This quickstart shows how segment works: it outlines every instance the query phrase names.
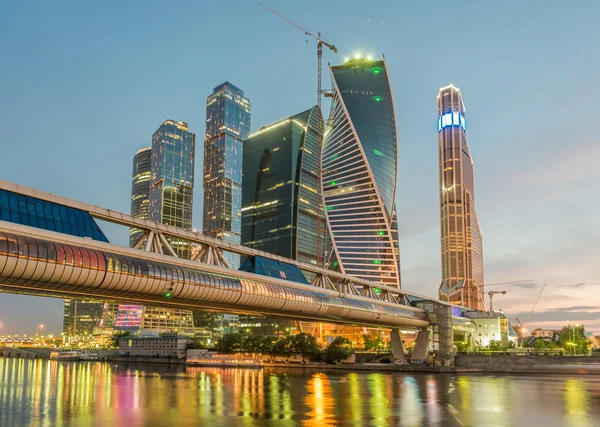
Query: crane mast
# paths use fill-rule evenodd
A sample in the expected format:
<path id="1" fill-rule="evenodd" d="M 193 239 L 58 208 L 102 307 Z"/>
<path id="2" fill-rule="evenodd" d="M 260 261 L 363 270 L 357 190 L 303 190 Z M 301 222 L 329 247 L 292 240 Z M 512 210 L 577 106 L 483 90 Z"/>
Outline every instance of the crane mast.
<path id="1" fill-rule="evenodd" d="M 321 153 L 323 141 L 323 120 L 318 120 L 318 140 L 319 150 L 317 161 L 317 182 L 319 193 L 317 200 L 317 264 L 322 267 L 325 265 L 325 254 L 326 248 L 321 247 L 322 235 L 325 231 L 322 227 L 322 179 L 322 159 Z M 264 8 L 303 32 L 304 34 L 317 40 L 317 57 L 318 61 L 317 68 L 317 104 L 319 108 L 319 112 L 323 115 L 322 108 L 322 63 L 323 45 L 335 53 L 339 52 L 336 46 L 328 43 L 323 40 L 320 32 L 317 32 L 316 35 L 262 3 L 258 3 Z"/>

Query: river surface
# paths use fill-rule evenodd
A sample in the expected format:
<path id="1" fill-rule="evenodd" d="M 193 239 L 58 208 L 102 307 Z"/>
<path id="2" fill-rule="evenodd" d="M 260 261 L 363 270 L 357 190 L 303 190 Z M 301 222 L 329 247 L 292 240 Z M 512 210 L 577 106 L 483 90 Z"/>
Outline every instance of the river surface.
<path id="1" fill-rule="evenodd" d="M 325 372 L 271 369 L 206 368 L 144 364 L 119 364 L 99 362 L 60 362 L 56 361 L 0 358 L 0 426 L 99 426 L 122 427 L 151 426 L 358 426 L 541 426 L 600 426 L 600 376 L 517 375 L 485 375 Z"/>

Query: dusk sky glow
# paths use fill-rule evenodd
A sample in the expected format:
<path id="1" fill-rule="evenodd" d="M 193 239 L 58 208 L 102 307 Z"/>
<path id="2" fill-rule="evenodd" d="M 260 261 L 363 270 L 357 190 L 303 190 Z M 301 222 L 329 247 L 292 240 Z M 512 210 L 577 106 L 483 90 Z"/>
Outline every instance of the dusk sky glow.
<path id="1" fill-rule="evenodd" d="M 468 143 L 473 156 L 477 213 L 483 235 L 485 279 L 488 283 L 530 278 L 535 282 L 494 288 L 508 293 L 494 297 L 494 307 L 504 309 L 511 319 L 526 320 L 543 284 L 547 285 L 529 325 L 551 327 L 577 322 L 600 334 L 600 148 L 598 102 L 600 98 L 599 1 L 587 0 L 570 3 L 553 0 L 488 2 L 304 1 L 269 0 L 269 6 L 311 30 L 319 31 L 340 50 L 337 56 L 326 50 L 323 63 L 339 64 L 356 54 L 385 56 L 395 99 L 399 139 L 397 200 L 403 288 L 434 297 L 441 282 L 436 98 L 439 88 L 454 83 L 465 98 Z M 186 121 L 197 136 L 194 228 L 201 229 L 203 140 L 205 128 L 205 96 L 226 79 L 243 90 L 252 103 L 252 131 L 305 110 L 316 103 L 316 46 L 314 41 L 260 7 L 256 1 L 162 1 L 132 0 L 125 2 L 3 2 L 0 7 L 3 24 L 0 28 L 0 124 L 0 179 L 120 211 L 129 213 L 132 159 L 137 149 L 150 145 L 152 134 L 165 119 Z M 63 300 L 0 294 L 0 333 L 36 334 L 39 323 L 46 324 L 46 333 L 61 333 Z M 111 243 L 127 244 L 127 229 L 101 224 Z M 324 88 L 331 86 L 326 66 L 323 77 Z"/>

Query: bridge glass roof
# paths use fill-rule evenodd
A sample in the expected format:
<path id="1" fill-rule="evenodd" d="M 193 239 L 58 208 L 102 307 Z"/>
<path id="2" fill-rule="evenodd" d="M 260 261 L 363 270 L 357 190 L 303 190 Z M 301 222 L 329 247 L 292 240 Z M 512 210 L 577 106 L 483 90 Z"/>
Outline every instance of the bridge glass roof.
<path id="1" fill-rule="evenodd" d="M 23 195 L 0 189 L 0 220 L 81 237 L 87 237 L 99 241 L 108 242 L 108 240 L 95 221 L 88 212 Z"/>

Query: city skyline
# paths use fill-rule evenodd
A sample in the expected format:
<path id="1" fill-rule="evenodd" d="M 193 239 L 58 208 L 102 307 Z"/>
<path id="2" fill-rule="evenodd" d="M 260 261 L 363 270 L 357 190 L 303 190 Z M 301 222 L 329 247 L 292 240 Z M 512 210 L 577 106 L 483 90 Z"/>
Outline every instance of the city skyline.
<path id="1" fill-rule="evenodd" d="M 337 65 L 344 54 L 385 52 L 392 71 L 396 100 L 411 104 L 397 112 L 400 136 L 400 167 L 399 191 L 399 209 L 404 288 L 435 296 L 439 282 L 439 212 L 435 209 L 438 195 L 435 144 L 435 112 L 431 102 L 433 92 L 451 82 L 459 86 L 469 99 L 470 123 L 469 133 L 478 172 L 478 215 L 486 236 L 484 244 L 486 275 L 490 282 L 533 277 L 535 284 L 507 286 L 508 295 L 498 298 L 498 308 L 510 307 L 512 315 L 530 311 L 541 283 L 550 284 L 532 321 L 575 322 L 599 326 L 597 251 L 598 226 L 593 219 L 600 212 L 594 190 L 599 175 L 594 162 L 600 154 L 593 126 L 595 114 L 591 100 L 597 98 L 598 80 L 583 69 L 597 69 L 598 55 L 589 43 L 590 14 L 545 7 L 541 19 L 570 23 L 573 35 L 565 27 L 549 32 L 535 24 L 508 35 L 503 32 L 510 6 L 502 5 L 494 16 L 482 5 L 467 14 L 484 16 L 492 35 L 461 42 L 463 65 L 453 58 L 444 58 L 442 70 L 429 65 L 444 52 L 431 38 L 441 36 L 432 29 L 439 21 L 432 11 L 411 6 L 401 12 L 416 14 L 415 21 L 405 30 L 391 30 L 392 23 L 363 11 L 353 12 L 348 19 L 356 24 L 357 36 L 288 5 L 282 9 L 346 45 L 340 56 L 326 58 Z M 147 139 L 148 123 L 167 116 L 187 119 L 193 131 L 202 132 L 202 120 L 194 119 L 202 109 L 198 101 L 209 86 L 228 77 L 242 85 L 256 102 L 257 124 L 271 123 L 294 112 L 295 104 L 312 102 L 315 81 L 311 66 L 301 67 L 285 77 L 298 82 L 289 112 L 265 107 L 277 94 L 259 94 L 275 76 L 259 76 L 253 84 L 242 72 L 208 72 L 201 77 L 186 70 L 196 82 L 188 88 L 167 87 L 183 96 L 192 91 L 196 100 L 181 107 L 173 105 L 164 91 L 151 95 L 166 100 L 159 108 L 144 106 L 151 103 L 143 94 L 152 79 L 138 65 L 144 62 L 143 51 L 132 58 L 132 67 L 143 77 L 131 85 L 125 99 L 87 89 L 89 97 L 99 100 L 111 99 L 117 108 L 112 112 L 100 101 L 97 106 L 87 105 L 67 91 L 63 95 L 43 86 L 48 78 L 59 83 L 55 87 L 84 91 L 96 82 L 114 82 L 118 91 L 123 83 L 111 72 L 74 80 L 54 75 L 62 67 L 38 50 L 21 49 L 47 61 L 44 78 L 30 71 L 20 79 L 12 69 L 7 71 L 18 89 L 27 78 L 33 79 L 32 90 L 17 94 L 6 85 L 10 108 L 3 108 L 3 117 L 15 119 L 19 133 L 10 129 L 5 137 L 21 144 L 6 146 L 1 178 L 127 212 L 128 197 L 115 184 L 125 182 L 128 168 L 106 154 L 125 147 L 130 154 Z M 32 318 L 49 309 L 59 318 L 61 301 L 2 295 L 1 309 L 10 314 L 12 306 L 26 303 L 32 310 L 31 326 L 42 322 Z M 368 34 L 396 35 L 395 40 L 413 40 L 405 36 L 419 25 L 424 23 L 423 31 L 433 30 L 431 36 L 416 42 L 414 48 L 396 49 Z M 249 14 L 298 49 L 287 55 L 313 58 L 304 51 L 304 39 L 288 32 L 249 8 Z M 75 41 L 66 43 L 65 50 L 74 53 L 75 71 L 84 72 L 89 65 Z M 510 49 L 521 39 L 529 40 L 537 55 L 521 55 Z M 556 105 L 568 128 L 552 126 L 547 105 Z M 534 6 L 520 6 L 517 22 L 526 21 L 540 12 Z M 74 125 L 78 138 L 62 135 L 62 142 L 53 138 L 65 124 Z M 15 17 L 4 31 L 20 32 L 15 26 L 26 16 L 15 12 L 21 7 L 16 5 L 9 15 Z M 463 29 L 468 35 L 481 30 L 482 25 L 470 21 Z M 569 59 L 553 70 L 552 65 L 557 51 Z M 260 59 L 283 53 L 267 45 Z M 56 143 L 54 153 L 38 143 L 49 138 Z M 123 124 L 118 116 L 137 109 L 141 110 Z M 101 163 L 111 163 L 111 177 L 103 177 Z M 125 243 L 122 237 L 107 229 L 111 242 Z M 0 334 L 15 324 L 3 317 Z M 118 126 L 117 138 L 105 134 L 102 127 L 113 129 Z M 40 23 L 41 12 L 34 12 L 29 25 Z M 64 174 L 48 174 L 47 161 Z M 24 163 L 4 159 L 26 158 L 31 167 L 27 172 Z M 10 57 L 19 61 L 22 54 L 9 47 Z M 387 5 L 379 14 L 392 16 L 393 6 Z M 400 66 L 407 56 L 414 61 L 409 68 Z M 27 128 L 27 122 L 39 123 L 40 130 Z M 78 7 L 62 20 L 86 10 Z M 82 34 L 95 38 L 95 27 Z M 56 113 L 45 116 L 49 107 L 55 107 Z M 523 70 L 526 64 L 534 64 L 533 70 Z M 84 155 L 98 161 L 80 161 Z M 108 55 L 101 48 L 98 60 Z M 25 48 L 32 41 L 22 38 Z M 552 84 L 562 75 L 561 85 Z M 268 43 L 253 33 L 262 45 Z M 164 70 L 154 77 L 164 79 Z M 99 20 L 109 18 L 100 12 Z M 574 73 L 576 78 L 563 80 Z"/>

